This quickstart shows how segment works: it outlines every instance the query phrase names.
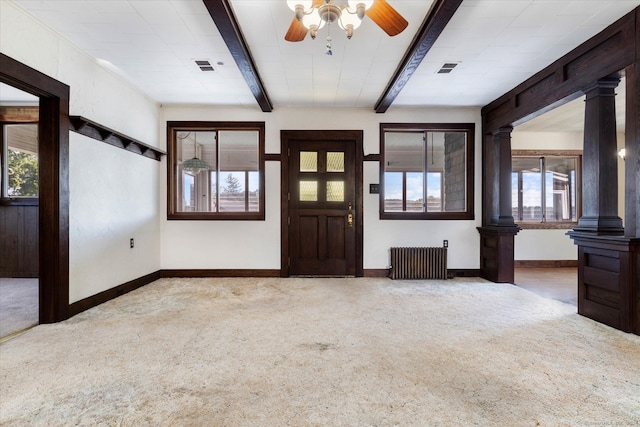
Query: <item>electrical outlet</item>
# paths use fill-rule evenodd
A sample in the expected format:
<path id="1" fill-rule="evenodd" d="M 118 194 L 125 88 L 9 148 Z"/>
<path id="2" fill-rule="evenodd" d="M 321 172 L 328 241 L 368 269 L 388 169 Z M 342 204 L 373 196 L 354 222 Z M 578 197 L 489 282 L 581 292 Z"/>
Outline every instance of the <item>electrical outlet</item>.
<path id="1" fill-rule="evenodd" d="M 134 238 L 131 238 L 130 241 L 130 248 L 134 248 L 135 244 L 134 242 Z"/>
<path id="2" fill-rule="evenodd" d="M 448 240 L 443 240 L 443 246 L 444 248 L 448 248 Z"/>

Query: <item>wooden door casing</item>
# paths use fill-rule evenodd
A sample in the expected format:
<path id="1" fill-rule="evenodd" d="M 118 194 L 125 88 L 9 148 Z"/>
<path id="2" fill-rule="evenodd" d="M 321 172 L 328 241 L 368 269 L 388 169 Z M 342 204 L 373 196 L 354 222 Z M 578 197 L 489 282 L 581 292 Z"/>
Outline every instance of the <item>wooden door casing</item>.
<path id="1" fill-rule="evenodd" d="M 282 151 L 287 154 L 282 170 L 283 229 L 282 234 L 283 261 L 281 275 L 285 277 L 291 275 L 336 276 L 362 276 L 362 201 L 362 131 L 282 131 Z M 300 172 L 300 151 L 318 152 L 318 172 Z M 345 169 L 343 173 L 326 170 L 326 156 L 328 152 L 344 152 Z M 345 181 L 344 197 L 337 201 L 326 201 L 327 181 Z M 300 200 L 299 180 L 313 181 L 317 183 L 317 201 Z"/>

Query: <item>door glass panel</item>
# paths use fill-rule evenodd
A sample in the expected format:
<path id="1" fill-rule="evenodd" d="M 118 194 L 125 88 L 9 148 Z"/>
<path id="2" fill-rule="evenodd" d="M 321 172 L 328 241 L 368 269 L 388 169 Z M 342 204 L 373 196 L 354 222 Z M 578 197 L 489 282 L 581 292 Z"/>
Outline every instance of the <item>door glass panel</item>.
<path id="1" fill-rule="evenodd" d="M 300 151 L 300 172 L 317 172 L 318 168 L 318 157 L 317 152 L 304 152 Z"/>
<path id="2" fill-rule="evenodd" d="M 327 172 L 344 172 L 344 152 L 328 152 L 327 155 L 327 169 L 326 167 Z"/>
<path id="3" fill-rule="evenodd" d="M 344 201 L 344 181 L 328 181 L 326 184 L 326 200 L 329 202 L 340 202 Z"/>
<path id="4" fill-rule="evenodd" d="M 299 201 L 318 201 L 318 185 L 317 181 L 300 181 L 300 192 Z"/>

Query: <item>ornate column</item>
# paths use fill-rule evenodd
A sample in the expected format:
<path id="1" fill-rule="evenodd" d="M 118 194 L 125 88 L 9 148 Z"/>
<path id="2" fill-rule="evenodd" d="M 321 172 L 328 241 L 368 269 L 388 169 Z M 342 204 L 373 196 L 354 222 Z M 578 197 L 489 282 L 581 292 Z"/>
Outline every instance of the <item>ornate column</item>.
<path id="1" fill-rule="evenodd" d="M 574 230 L 568 233 L 578 247 L 578 313 L 621 330 L 640 334 L 640 321 L 638 312 L 640 308 L 640 273 L 638 269 L 640 254 L 640 240 L 636 231 L 637 199 L 636 178 L 630 168 L 637 167 L 637 153 L 638 137 L 636 128 L 639 115 L 636 97 L 639 80 L 635 71 L 638 67 L 633 65 L 627 68 L 628 87 L 632 90 L 627 92 L 626 141 L 632 164 L 625 164 L 626 174 L 626 219 L 629 223 L 630 230 L 625 233 L 618 211 L 617 148 L 616 137 L 615 89 L 620 81 L 618 73 L 599 80 L 584 91 L 586 95 L 583 161 L 583 214 Z"/>
<path id="2" fill-rule="evenodd" d="M 514 283 L 514 237 L 520 229 L 515 223 L 512 213 L 511 186 L 512 163 L 511 158 L 511 133 L 513 128 L 509 126 L 500 128 L 492 132 L 492 139 L 486 141 L 485 150 L 486 165 L 485 175 L 486 201 L 490 204 L 489 215 L 489 223 L 477 229 L 481 235 L 480 262 L 480 273 L 482 277 L 495 282 L 504 283 Z"/>
<path id="3" fill-rule="evenodd" d="M 583 159 L 582 211 L 583 215 L 579 220 L 575 231 L 614 235 L 623 234 L 622 219 L 618 216 L 617 143 L 615 103 L 615 89 L 621 80 L 618 73 L 599 80 L 585 90 L 585 115 Z"/>

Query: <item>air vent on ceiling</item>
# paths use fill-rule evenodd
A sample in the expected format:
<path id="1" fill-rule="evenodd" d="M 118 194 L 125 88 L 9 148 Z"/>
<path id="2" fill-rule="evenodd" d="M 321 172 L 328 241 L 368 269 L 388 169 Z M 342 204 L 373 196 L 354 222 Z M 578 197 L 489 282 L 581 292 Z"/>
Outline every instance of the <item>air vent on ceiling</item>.
<path id="1" fill-rule="evenodd" d="M 458 64 L 458 63 L 451 62 L 449 63 L 444 63 L 442 67 L 437 71 L 437 73 L 442 74 L 450 73 Z"/>
<path id="2" fill-rule="evenodd" d="M 215 71 L 213 67 L 208 60 L 195 60 L 196 65 L 200 68 L 201 71 Z"/>

